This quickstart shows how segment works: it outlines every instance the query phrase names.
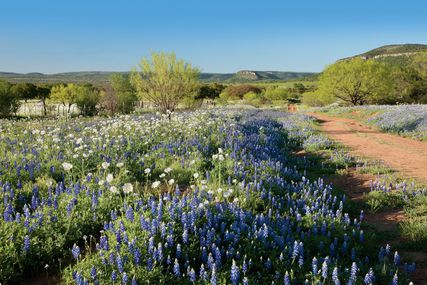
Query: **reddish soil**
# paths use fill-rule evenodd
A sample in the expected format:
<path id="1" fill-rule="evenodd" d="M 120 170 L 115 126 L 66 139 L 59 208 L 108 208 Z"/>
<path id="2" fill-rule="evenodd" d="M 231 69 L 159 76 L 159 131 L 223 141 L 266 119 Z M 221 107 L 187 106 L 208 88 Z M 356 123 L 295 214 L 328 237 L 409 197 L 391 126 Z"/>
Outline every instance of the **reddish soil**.
<path id="1" fill-rule="evenodd" d="M 354 120 L 343 118 L 337 118 L 319 114 L 310 114 L 318 119 L 321 124 L 322 131 L 331 138 L 351 148 L 353 153 L 356 155 L 382 161 L 391 168 L 400 172 L 403 176 L 414 178 L 423 182 L 427 182 L 427 143 L 413 140 L 383 133 L 371 127 L 365 126 Z M 331 183 L 345 191 L 349 198 L 356 202 L 363 202 L 364 195 L 370 191 L 370 181 L 375 180 L 375 176 L 367 174 L 363 174 L 357 173 L 356 169 L 349 169 L 345 176 L 335 176 L 328 179 Z M 397 232 L 399 223 L 405 219 L 404 211 L 398 209 L 393 209 L 372 213 L 365 209 L 365 221 L 380 232 Z M 415 284 L 427 284 L 427 253 L 422 251 L 405 251 L 400 252 L 404 259 L 416 262 L 417 266 L 417 271 L 410 277 Z M 405 241 L 400 235 L 387 242 L 392 246 Z"/>
<path id="2" fill-rule="evenodd" d="M 384 133 L 373 128 L 365 126 L 354 120 L 345 118 L 338 118 L 315 113 L 317 114 L 310 114 L 319 120 L 323 132 L 333 139 L 351 148 L 356 155 L 383 161 L 386 165 L 395 170 L 402 173 L 405 177 L 414 178 L 427 184 L 427 143 Z"/>

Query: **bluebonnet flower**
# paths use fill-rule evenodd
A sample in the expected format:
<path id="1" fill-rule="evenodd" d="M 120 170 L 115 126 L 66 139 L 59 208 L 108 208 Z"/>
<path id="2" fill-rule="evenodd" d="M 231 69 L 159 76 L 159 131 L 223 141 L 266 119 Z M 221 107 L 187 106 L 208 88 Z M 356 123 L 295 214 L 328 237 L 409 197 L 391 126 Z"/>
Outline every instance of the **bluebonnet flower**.
<path id="1" fill-rule="evenodd" d="M 295 240 L 293 247 L 292 255 L 292 259 L 294 259 L 298 256 L 299 250 L 299 243 L 296 241 Z"/>
<path id="2" fill-rule="evenodd" d="M 323 278 L 327 278 L 328 276 L 328 257 L 326 257 L 322 265 L 322 276 Z"/>
<path id="3" fill-rule="evenodd" d="M 124 264 L 122 259 L 120 255 L 118 253 L 116 259 L 117 268 L 119 272 L 119 273 L 123 273 L 124 271 Z"/>
<path id="4" fill-rule="evenodd" d="M 394 264 L 397 266 L 399 266 L 401 261 L 400 255 L 399 255 L 397 251 L 396 251 L 394 255 Z"/>
<path id="5" fill-rule="evenodd" d="M 122 276 L 122 284 L 124 284 L 124 285 L 128 283 L 129 279 L 129 278 L 126 272 L 124 272 Z"/>
<path id="6" fill-rule="evenodd" d="M 137 265 L 139 265 L 141 261 L 141 252 L 138 247 L 135 247 L 133 252 L 134 258 L 134 263 Z"/>
<path id="7" fill-rule="evenodd" d="M 107 251 L 109 250 L 108 237 L 106 236 L 101 236 L 100 239 L 100 245 L 103 250 Z"/>
<path id="8" fill-rule="evenodd" d="M 137 285 L 137 282 L 135 277 L 133 277 L 131 281 L 131 285 Z"/>
<path id="9" fill-rule="evenodd" d="M 290 282 L 290 277 L 288 272 L 286 271 L 284 278 L 284 285 L 288 285 L 292 284 Z"/>
<path id="10" fill-rule="evenodd" d="M 318 273 L 318 262 L 316 257 L 313 257 L 312 264 L 312 271 L 314 275 L 317 275 Z"/>
<path id="11" fill-rule="evenodd" d="M 182 235 L 183 243 L 186 244 L 188 243 L 188 238 L 189 238 L 188 234 L 188 230 L 186 229 L 185 228 Z"/>
<path id="12" fill-rule="evenodd" d="M 243 280 L 243 285 L 249 285 L 249 282 L 247 277 L 244 277 Z"/>
<path id="13" fill-rule="evenodd" d="M 336 266 L 333 270 L 332 275 L 332 280 L 334 283 L 334 285 L 340 285 L 339 275 L 338 273 L 338 269 Z"/>
<path id="14" fill-rule="evenodd" d="M 398 277 L 397 273 L 395 273 L 392 280 L 391 285 L 399 285 Z"/>
<path id="15" fill-rule="evenodd" d="M 235 285 L 238 284 L 239 280 L 240 272 L 239 274 L 239 269 L 236 264 L 235 260 L 233 258 L 231 269 L 231 273 L 230 277 L 231 283 Z"/>
<path id="16" fill-rule="evenodd" d="M 217 280 L 216 271 L 215 264 L 214 264 L 212 269 L 211 272 L 211 276 L 210 281 L 211 285 L 217 285 Z"/>
<path id="17" fill-rule="evenodd" d="M 196 274 L 194 269 L 192 268 L 191 268 L 188 275 L 189 275 L 190 282 L 195 282 L 196 280 Z"/>
<path id="18" fill-rule="evenodd" d="M 177 259 L 175 259 L 173 268 L 173 272 L 175 276 L 179 277 L 181 274 L 180 270 L 180 266 Z"/>
<path id="19" fill-rule="evenodd" d="M 114 270 L 111 275 L 111 279 L 114 283 L 117 279 L 117 272 Z"/>
<path id="20" fill-rule="evenodd" d="M 126 218 L 132 222 L 134 221 L 134 212 L 132 207 L 130 206 L 129 206 L 126 211 Z"/>
<path id="21" fill-rule="evenodd" d="M 375 280 L 375 276 L 373 271 L 371 267 L 369 271 L 365 276 L 364 278 L 364 282 L 366 285 L 373 284 Z"/>
<path id="22" fill-rule="evenodd" d="M 92 266 L 90 274 L 92 279 L 95 280 L 97 278 L 97 274 L 96 267 L 94 266 Z"/>
<path id="23" fill-rule="evenodd" d="M 348 281 L 348 285 L 351 285 L 355 284 L 357 276 L 357 273 L 359 269 L 358 268 L 356 263 L 354 262 L 353 262 L 351 267 L 349 280 Z"/>
<path id="24" fill-rule="evenodd" d="M 75 243 L 72 248 L 72 254 L 74 258 L 75 259 L 77 260 L 79 258 L 80 254 L 80 249 Z"/>
<path id="25" fill-rule="evenodd" d="M 207 281 L 208 277 L 208 275 L 205 269 L 203 263 L 200 268 L 200 274 L 199 272 L 200 277 L 203 281 Z"/>
<path id="26" fill-rule="evenodd" d="M 27 234 L 24 238 L 24 244 L 23 249 L 26 253 L 27 252 L 30 250 L 30 239 L 28 235 Z"/>
<path id="27" fill-rule="evenodd" d="M 385 251 L 386 255 L 389 255 L 391 251 L 391 247 L 388 243 L 385 248 Z"/>

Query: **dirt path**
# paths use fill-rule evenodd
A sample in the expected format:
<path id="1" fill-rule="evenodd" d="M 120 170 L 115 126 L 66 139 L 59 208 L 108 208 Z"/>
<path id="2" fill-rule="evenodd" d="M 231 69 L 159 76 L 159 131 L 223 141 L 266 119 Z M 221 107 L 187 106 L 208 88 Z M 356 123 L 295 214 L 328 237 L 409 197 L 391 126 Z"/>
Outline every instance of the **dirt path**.
<path id="1" fill-rule="evenodd" d="M 427 183 L 427 143 L 383 133 L 373 128 L 365 126 L 354 120 L 343 118 L 330 117 L 322 114 L 310 114 L 318 119 L 321 124 L 322 131 L 332 139 L 338 141 L 351 148 L 353 153 L 356 155 L 382 161 L 391 168 L 398 171 L 405 177 L 410 177 L 418 180 Z M 350 199 L 356 202 L 362 202 L 365 196 L 370 190 L 370 181 L 375 180 L 375 176 L 357 173 L 356 169 L 349 169 L 347 175 L 340 175 L 329 177 L 329 181 L 346 192 Z M 383 210 L 374 214 L 365 208 L 365 221 L 372 226 L 380 233 L 395 233 L 398 231 L 399 223 L 405 219 L 405 215 L 402 209 L 393 209 Z M 404 258 L 417 262 L 417 270 L 411 277 L 415 284 L 427 284 L 427 253 L 422 251 L 415 251 L 401 250 L 400 252 Z M 398 234 L 387 241 L 393 246 L 402 242 L 403 238 Z"/>
<path id="2" fill-rule="evenodd" d="M 325 115 L 316 113 L 311 115 L 318 119 L 321 124 L 322 131 L 331 138 L 342 143 L 351 148 L 356 155 L 383 161 L 389 167 L 402 173 L 405 177 L 414 178 L 422 182 L 427 183 L 427 143 L 384 133 L 370 127 L 364 125 L 354 120 L 343 118 L 330 117 Z"/>

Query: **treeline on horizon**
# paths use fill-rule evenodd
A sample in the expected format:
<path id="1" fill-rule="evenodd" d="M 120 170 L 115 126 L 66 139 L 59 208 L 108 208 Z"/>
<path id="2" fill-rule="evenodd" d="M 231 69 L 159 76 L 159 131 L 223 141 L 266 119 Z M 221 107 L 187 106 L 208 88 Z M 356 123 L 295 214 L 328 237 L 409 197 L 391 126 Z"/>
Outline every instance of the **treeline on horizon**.
<path id="1" fill-rule="evenodd" d="M 53 84 L 11 83 L 0 80 L 0 117 L 16 116 L 20 105 L 37 100 L 42 106 L 38 116 L 72 115 L 72 106 L 77 106 L 78 114 L 83 116 L 125 114 L 148 107 L 154 107 L 165 113 L 172 111 L 179 107 L 188 108 L 196 108 L 206 101 L 212 104 L 226 104 L 243 103 L 257 107 L 264 106 L 283 106 L 301 102 L 310 106 L 322 106 L 334 103 L 345 105 L 423 103 L 427 103 L 427 52 L 419 52 L 414 56 L 396 60 L 396 58 L 378 60 L 356 57 L 339 61 L 326 68 L 319 76 L 317 85 L 297 82 L 290 86 L 283 86 L 279 84 L 238 84 L 200 83 L 200 71 L 189 63 L 177 58 L 174 54 L 154 53 L 150 59 L 143 59 L 139 65 L 139 69 L 128 73 L 118 73 L 111 75 L 108 82 L 98 86 L 87 83 L 83 84 L 70 83 Z M 59 107 L 62 106 L 62 115 Z"/>
<path id="2" fill-rule="evenodd" d="M 329 66 L 319 75 L 318 88 L 315 90 L 304 94 L 302 102 L 310 106 L 323 106 L 335 103 L 346 105 L 387 104 L 387 105 L 402 104 L 411 104 L 415 103 L 422 104 L 427 104 L 427 52 L 423 51 L 411 56 L 404 55 L 393 57 L 385 57 L 378 59 L 368 59 L 361 57 L 356 57 L 339 61 Z"/>

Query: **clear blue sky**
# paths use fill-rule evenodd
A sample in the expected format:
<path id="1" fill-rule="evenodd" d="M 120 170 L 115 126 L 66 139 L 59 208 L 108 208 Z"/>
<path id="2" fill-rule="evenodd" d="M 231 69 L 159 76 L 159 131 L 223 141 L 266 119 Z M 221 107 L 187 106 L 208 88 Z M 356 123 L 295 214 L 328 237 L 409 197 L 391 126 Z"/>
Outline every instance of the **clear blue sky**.
<path id="1" fill-rule="evenodd" d="M 427 1 L 382 1 L 378 0 L 362 1 L 339 1 L 231 0 L 134 0 L 102 0 L 3 0 L 0 6 L 0 71 L 53 73 L 58 72 L 93 70 L 120 71 L 129 70 L 152 51 L 173 51 L 180 57 L 190 61 L 205 72 L 234 72 L 241 69 L 295 71 L 319 71 L 337 59 L 366 51 L 384 44 L 401 43 L 427 43 Z"/>

